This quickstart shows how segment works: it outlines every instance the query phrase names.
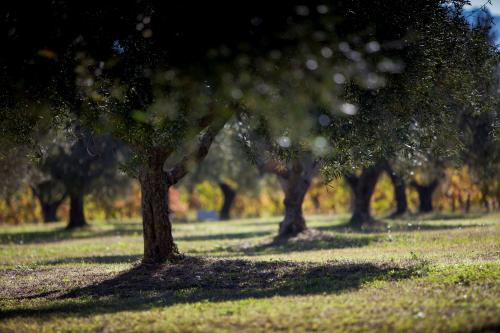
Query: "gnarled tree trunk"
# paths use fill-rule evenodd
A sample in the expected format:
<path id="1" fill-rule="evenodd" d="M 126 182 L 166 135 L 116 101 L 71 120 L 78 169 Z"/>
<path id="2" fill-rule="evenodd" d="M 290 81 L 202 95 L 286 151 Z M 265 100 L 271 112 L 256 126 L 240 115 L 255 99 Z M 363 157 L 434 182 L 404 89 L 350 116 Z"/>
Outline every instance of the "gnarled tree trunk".
<path id="1" fill-rule="evenodd" d="M 371 215 L 370 208 L 371 203 L 370 202 L 372 196 L 379 176 L 382 170 L 381 164 L 377 163 L 376 165 L 363 169 L 361 174 L 357 176 L 353 174 L 346 175 L 346 178 L 352 190 L 353 196 L 353 214 L 348 224 L 352 227 L 359 228 L 365 225 L 371 225 L 375 223 L 375 221 Z"/>
<path id="2" fill-rule="evenodd" d="M 219 215 L 220 220 L 229 220 L 230 218 L 230 211 L 235 199 L 236 195 L 236 191 L 229 185 L 223 182 L 219 182 L 219 186 L 222 192 L 223 196 L 223 204 L 220 210 Z"/>
<path id="3" fill-rule="evenodd" d="M 87 225 L 84 213 L 84 193 L 73 190 L 70 194 L 70 213 L 69 222 L 66 229 L 73 229 L 83 227 Z"/>
<path id="4" fill-rule="evenodd" d="M 141 206 L 143 222 L 144 244 L 144 255 L 143 262 L 153 264 L 162 263 L 168 260 L 174 259 L 178 252 L 172 236 L 172 226 L 169 214 L 168 194 L 169 184 L 167 174 L 163 169 L 163 165 L 167 155 L 159 151 L 153 151 L 149 153 L 148 159 L 141 168 L 139 174 L 139 178 L 141 189 Z"/>
<path id="5" fill-rule="evenodd" d="M 141 187 L 141 206 L 143 222 L 144 244 L 144 252 L 143 263 L 160 264 L 166 261 L 177 259 L 179 252 L 173 240 L 168 197 L 168 191 L 170 186 L 174 185 L 186 175 L 192 166 L 202 161 L 208 153 L 210 146 L 218 132 L 224 125 L 229 115 L 225 116 L 204 129 L 204 133 L 198 137 L 198 143 L 195 149 L 187 151 L 180 151 L 176 153 L 163 148 L 148 148 L 141 152 L 144 159 L 139 171 L 139 180 Z M 165 165 L 168 170 L 163 170 Z"/>
<path id="6" fill-rule="evenodd" d="M 303 215 L 302 207 L 306 193 L 310 186 L 312 178 L 313 177 L 317 167 L 317 162 L 304 163 L 298 160 L 292 162 L 292 166 L 285 172 L 279 174 L 278 178 L 283 189 L 285 196 L 284 202 L 285 210 L 284 219 L 279 225 L 278 238 L 284 238 L 294 236 L 306 230 L 306 222 Z"/>
<path id="7" fill-rule="evenodd" d="M 419 185 L 416 181 L 412 181 L 411 185 L 416 189 L 419 197 L 419 212 L 424 213 L 433 212 L 433 205 L 432 200 L 433 194 L 438 185 L 438 181 L 435 180 L 427 185 Z"/>
<path id="8" fill-rule="evenodd" d="M 393 169 L 389 163 L 386 160 L 384 163 L 384 168 L 390 178 L 393 185 L 394 193 L 394 197 L 396 201 L 396 209 L 390 216 L 390 218 L 395 218 L 402 215 L 406 213 L 408 209 L 407 198 L 405 190 L 406 190 L 406 186 L 404 181 Z"/>

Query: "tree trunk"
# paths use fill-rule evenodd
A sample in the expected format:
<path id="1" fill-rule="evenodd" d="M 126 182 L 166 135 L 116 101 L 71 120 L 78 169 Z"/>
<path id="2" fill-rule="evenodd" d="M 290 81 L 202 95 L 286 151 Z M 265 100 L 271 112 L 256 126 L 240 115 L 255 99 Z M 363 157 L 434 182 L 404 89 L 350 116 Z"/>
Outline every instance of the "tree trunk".
<path id="1" fill-rule="evenodd" d="M 445 196 L 449 197 L 450 201 L 451 212 L 452 210 L 453 214 L 456 210 L 456 203 L 455 196 L 452 192 L 452 194 L 448 194 Z"/>
<path id="2" fill-rule="evenodd" d="M 432 203 L 432 193 L 426 188 L 422 188 L 418 190 L 419 200 L 419 210 L 421 213 L 432 212 L 433 208 Z"/>
<path id="3" fill-rule="evenodd" d="M 58 209 L 60 205 L 60 202 L 53 202 L 47 203 L 40 200 L 40 204 L 42 212 L 43 221 L 46 223 L 56 222 L 58 221 L 57 212 Z"/>
<path id="4" fill-rule="evenodd" d="M 487 196 L 483 190 L 481 197 L 481 203 L 485 209 L 487 213 L 488 212 L 490 211 L 490 208 Z"/>
<path id="5" fill-rule="evenodd" d="M 315 214 L 319 214 L 321 211 L 321 206 L 320 202 L 319 195 L 314 195 L 312 198 L 311 197 L 314 208 Z"/>
<path id="6" fill-rule="evenodd" d="M 412 186 L 417 190 L 419 198 L 419 213 L 425 213 L 432 212 L 433 208 L 432 197 L 435 190 L 437 188 L 438 182 L 436 179 L 427 185 L 421 185 L 413 181 Z"/>
<path id="7" fill-rule="evenodd" d="M 278 178 L 283 189 L 285 196 L 284 200 L 285 212 L 283 221 L 279 225 L 278 238 L 285 238 L 294 236 L 306 230 L 306 222 L 303 216 L 302 207 L 306 193 L 310 186 L 312 178 L 313 177 L 317 167 L 317 163 L 314 161 L 310 163 L 303 163 L 300 161 L 293 161 L 289 170 L 284 174 L 278 175 Z"/>
<path id="8" fill-rule="evenodd" d="M 407 212 L 408 208 L 406 192 L 406 185 L 403 179 L 395 172 L 391 166 L 388 161 L 384 161 L 383 164 L 385 170 L 389 176 L 393 185 L 394 196 L 396 203 L 396 210 L 388 217 L 395 218 L 404 214 Z"/>
<path id="9" fill-rule="evenodd" d="M 67 229 L 73 229 L 83 227 L 87 225 L 87 223 L 84 214 L 84 193 L 80 192 L 74 192 L 70 194 L 70 216 L 68 226 L 67 224 Z"/>
<path id="10" fill-rule="evenodd" d="M 352 190 L 353 196 L 353 214 L 348 224 L 352 227 L 356 228 L 360 228 L 365 225 L 372 225 L 376 222 L 371 215 L 370 208 L 371 202 L 370 202 L 379 176 L 382 170 L 380 163 L 368 168 L 364 168 L 360 176 L 356 176 L 352 174 L 346 176 L 348 182 Z"/>
<path id="11" fill-rule="evenodd" d="M 467 214 L 470 212 L 471 204 L 471 194 L 469 193 L 467 193 L 467 199 L 466 199 L 464 212 Z"/>
<path id="12" fill-rule="evenodd" d="M 402 215 L 406 213 L 408 208 L 407 202 L 406 191 L 405 193 L 406 187 L 403 181 L 402 183 L 396 184 L 394 186 L 394 193 L 396 201 L 397 207 L 396 205 L 396 210 L 391 214 L 391 218 L 397 217 Z"/>
<path id="13" fill-rule="evenodd" d="M 141 168 L 139 174 L 139 178 L 141 189 L 141 206 L 143 222 L 144 244 L 144 255 L 143 262 L 150 264 L 159 264 L 175 258 L 178 253 L 177 248 L 173 240 L 171 223 L 169 213 L 168 193 L 169 185 L 167 173 L 163 171 L 163 164 L 166 158 L 165 154 L 154 151 L 149 153 L 148 160 Z"/>
<path id="14" fill-rule="evenodd" d="M 67 193 L 62 184 L 56 181 L 52 180 L 45 180 L 35 185 L 31 186 L 32 192 L 35 198 L 37 198 L 41 207 L 43 220 L 45 223 L 56 222 L 58 221 L 57 215 L 57 211 L 60 206 L 67 196 Z"/>
<path id="15" fill-rule="evenodd" d="M 220 181 L 219 186 L 222 192 L 223 196 L 224 199 L 223 204 L 220 210 L 219 215 L 220 220 L 229 220 L 230 218 L 230 211 L 235 199 L 236 195 L 236 191 L 231 188 L 228 184 L 221 182 Z"/>

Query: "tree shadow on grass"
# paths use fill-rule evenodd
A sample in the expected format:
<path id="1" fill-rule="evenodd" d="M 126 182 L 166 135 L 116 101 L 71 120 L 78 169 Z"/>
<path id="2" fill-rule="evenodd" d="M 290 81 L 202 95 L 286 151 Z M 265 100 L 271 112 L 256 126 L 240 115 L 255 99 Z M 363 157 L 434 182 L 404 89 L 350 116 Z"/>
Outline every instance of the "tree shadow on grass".
<path id="1" fill-rule="evenodd" d="M 271 232 L 267 231 L 249 231 L 251 232 L 228 233 L 213 234 L 203 235 L 195 235 L 175 237 L 175 241 L 199 241 L 218 240 L 241 239 L 259 237 L 271 234 Z"/>
<path id="2" fill-rule="evenodd" d="M 338 233 L 355 233 L 370 234 L 385 233 L 389 231 L 394 232 L 404 232 L 427 231 L 433 231 L 446 230 L 459 229 L 483 227 L 486 225 L 482 224 L 459 224 L 455 223 L 439 224 L 434 224 L 430 221 L 426 222 L 423 220 L 409 220 L 408 222 L 400 220 L 394 222 L 386 223 L 382 223 L 373 227 L 356 228 L 352 228 L 347 222 L 340 224 L 325 226 L 319 226 L 315 228 L 321 231 L 328 231 Z"/>
<path id="3" fill-rule="evenodd" d="M 57 314 L 77 317 L 94 314 L 111 313 L 129 310 L 142 310 L 179 304 L 204 301 L 217 302 L 255 298 L 266 298 L 276 296 L 309 295 L 328 293 L 339 293 L 361 288 L 365 283 L 381 280 L 386 281 L 406 279 L 424 274 L 425 264 L 417 262 L 409 262 L 403 265 L 339 262 L 320 263 L 274 262 L 186 257 L 178 263 L 159 266 L 151 266 L 139 265 L 112 277 L 104 278 L 97 282 L 91 279 L 92 283 L 82 287 L 69 289 L 62 283 L 54 288 L 54 294 L 45 292 L 38 297 L 46 297 L 51 301 L 39 306 L 33 305 L 27 308 L 20 307 L 0 311 L 0 318 L 39 317 L 47 317 Z"/>
<path id="4" fill-rule="evenodd" d="M 21 245 L 26 244 L 36 244 L 57 242 L 67 240 L 86 239 L 100 237 L 129 236 L 135 236 L 142 235 L 142 229 L 138 228 L 130 228 L 126 226 L 119 227 L 109 230 L 100 230 L 91 226 L 90 227 L 74 230 L 67 230 L 63 228 L 40 231 L 17 232 L 11 233 L 4 233 L 0 234 L 0 245 L 17 244 Z"/>
<path id="5" fill-rule="evenodd" d="M 50 243 L 68 240 L 86 239 L 106 237 L 125 236 L 142 236 L 142 228 L 141 224 L 138 228 L 132 228 L 116 224 L 113 230 L 100 230 L 92 227 L 76 230 L 55 229 L 43 231 L 35 231 L 0 234 L 0 245 L 16 244 L 20 245 L 27 244 L 35 244 Z M 174 238 L 178 241 L 198 241 L 217 240 L 240 239 L 257 237 L 270 234 L 270 231 L 254 231 L 250 232 L 228 233 L 182 236 Z"/>
<path id="6" fill-rule="evenodd" d="M 380 241 L 382 237 L 375 235 L 353 235 L 331 234 L 324 233 L 316 229 L 309 229 L 295 237 L 286 239 L 274 239 L 265 241 L 258 244 L 242 245 L 225 248 L 224 250 L 228 252 L 242 253 L 247 256 L 252 256 L 274 254 L 279 254 L 302 251 L 308 251 L 334 249 L 350 248 L 366 246 L 373 242 Z"/>
<path id="7" fill-rule="evenodd" d="M 451 220 L 471 220 L 478 219 L 483 217 L 488 214 L 479 212 L 477 213 L 454 213 L 438 212 L 433 213 L 421 214 L 412 214 L 406 215 L 401 218 L 404 220 L 411 220 L 428 221 Z"/>

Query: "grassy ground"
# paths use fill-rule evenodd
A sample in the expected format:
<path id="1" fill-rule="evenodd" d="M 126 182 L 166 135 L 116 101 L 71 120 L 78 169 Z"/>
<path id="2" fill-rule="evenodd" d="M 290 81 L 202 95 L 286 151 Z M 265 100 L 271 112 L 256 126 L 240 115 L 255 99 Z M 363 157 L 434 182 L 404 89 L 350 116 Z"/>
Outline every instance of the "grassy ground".
<path id="1" fill-rule="evenodd" d="M 329 332 L 497 332 L 500 328 L 500 215 L 492 215 L 387 221 L 387 227 L 355 233 L 343 226 L 345 218 L 310 217 L 309 225 L 313 230 L 287 243 L 273 243 L 272 238 L 277 228 L 277 219 L 177 224 L 174 231 L 180 250 L 188 255 L 181 263 L 154 268 L 138 266 L 142 250 L 141 226 L 138 222 L 96 223 L 89 229 L 73 232 L 62 231 L 63 224 L 0 228 L 0 332 L 166 332 L 278 332 L 301 331 Z"/>

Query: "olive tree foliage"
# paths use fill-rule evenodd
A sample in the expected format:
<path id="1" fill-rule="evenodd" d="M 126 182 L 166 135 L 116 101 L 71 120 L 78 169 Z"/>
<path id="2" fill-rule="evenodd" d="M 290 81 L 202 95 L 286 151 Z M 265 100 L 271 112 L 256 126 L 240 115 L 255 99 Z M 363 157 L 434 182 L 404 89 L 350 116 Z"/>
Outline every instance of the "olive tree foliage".
<path id="1" fill-rule="evenodd" d="M 210 13 L 220 15 L 219 8 L 194 14 L 189 6 L 168 5 L 159 1 L 102 2 L 94 1 L 63 3 L 42 1 L 29 5 L 30 11 L 26 11 L 26 3 L 21 1 L 14 3 L 2 3 L 2 34 L 2 44 L 5 50 L 0 59 L 2 72 L 1 85 L 2 135 L 14 143 L 33 143 L 33 129 L 38 129 L 61 114 L 71 114 L 86 126 L 95 130 L 110 133 L 132 146 L 137 155 L 137 171 L 143 190 L 143 206 L 145 245 L 145 262 L 161 262 L 175 256 L 175 246 L 172 239 L 166 198 L 168 186 L 176 182 L 188 170 L 187 161 L 183 156 L 168 175 L 163 168 L 166 159 L 186 141 L 190 142 L 199 135 L 198 149 L 189 150 L 195 161 L 202 158 L 216 133 L 227 117 L 227 106 L 217 102 L 205 80 L 208 73 L 203 73 L 210 61 L 190 67 L 196 57 L 204 58 L 209 47 L 219 47 L 222 40 L 216 41 L 223 26 L 215 25 L 208 31 L 197 28 L 196 24 L 211 23 Z M 193 38 L 202 37 L 193 44 Z"/>
<path id="2" fill-rule="evenodd" d="M 10 206 L 12 197 L 26 185 L 30 186 L 34 196 L 40 204 L 42 216 L 44 222 L 52 222 L 57 221 L 57 209 L 67 196 L 64 185 L 47 174 L 42 171 L 37 165 L 39 161 L 39 154 L 33 154 L 29 146 L 25 145 L 20 145 L 13 147 L 5 145 L 0 153 L 0 198 Z"/>
<path id="3" fill-rule="evenodd" d="M 238 142 L 237 126 L 234 121 L 229 121 L 215 138 L 204 161 L 197 166 L 190 175 L 183 179 L 180 185 L 184 186 L 192 193 L 196 184 L 203 181 L 208 180 L 218 185 L 221 191 L 223 198 L 223 204 L 219 212 L 219 218 L 222 220 L 228 220 L 231 216 L 231 208 L 238 193 L 245 192 L 256 192 L 259 184 L 260 174 L 256 166 L 251 163 L 247 157 L 244 150 Z"/>
<path id="4" fill-rule="evenodd" d="M 408 144 L 419 149 L 410 149 L 397 152 L 391 163 L 399 176 L 403 178 L 417 190 L 419 197 L 419 212 L 429 212 L 433 210 L 432 195 L 443 177 L 445 168 L 451 166 L 468 165 L 479 183 L 483 181 L 494 186 L 495 182 L 487 179 L 498 169 L 498 143 L 494 140 L 495 124 L 498 120 L 498 51 L 489 38 L 490 26 L 487 20 L 473 26 L 468 25 L 464 17 L 457 14 L 454 18 L 457 22 L 453 31 L 457 38 L 453 45 L 456 54 L 437 61 L 436 73 L 440 75 L 437 82 L 429 89 L 421 86 L 412 96 L 418 96 L 424 92 L 423 96 L 428 102 L 420 107 L 426 109 L 430 106 L 430 116 L 412 124 Z M 434 114 L 436 110 L 444 110 L 440 115 Z M 428 126 L 430 120 L 434 122 L 434 126 Z M 419 97 L 416 101 L 425 101 Z M 477 177 L 479 171 L 482 175 Z"/>
<path id="5" fill-rule="evenodd" d="M 176 247 L 173 241 L 166 200 L 168 186 L 174 185 L 205 157 L 217 133 L 234 112 L 246 113 L 250 120 L 264 121 L 271 138 L 281 138 L 281 143 L 291 142 L 305 148 L 313 167 L 305 169 L 315 171 L 318 157 L 326 153 L 324 139 L 309 134 L 318 127 L 318 105 L 350 114 L 354 105 L 345 102 L 343 86 L 337 83 L 348 78 L 353 84 L 372 90 L 373 62 L 363 61 L 363 55 L 372 56 L 370 47 L 363 53 L 346 49 L 344 39 L 351 36 L 352 30 L 341 31 L 345 36 L 339 37 L 335 22 L 338 14 L 333 6 L 322 4 L 304 6 L 295 4 L 258 5 L 238 4 L 225 24 L 231 24 L 231 34 L 221 33 L 222 26 L 214 25 L 207 32 L 184 26 L 182 22 L 155 3 L 133 18 L 135 31 L 123 37 L 113 37 L 113 53 L 107 57 L 89 52 L 78 54 L 77 80 L 86 100 L 84 116 L 95 127 L 111 132 L 131 146 L 137 154 L 135 171 L 141 183 L 145 248 L 144 262 L 159 262 L 176 258 Z M 220 8 L 213 6 L 204 14 L 211 18 L 218 17 Z M 292 205 L 298 213 L 302 202 L 304 191 Z M 197 20 L 205 22 L 206 18 L 195 15 Z M 172 20 L 181 27 L 170 27 Z M 301 163 L 293 163 L 295 172 Z M 372 49 L 377 49 L 376 42 L 371 44 Z M 365 40 L 364 45 L 374 41 Z"/>
<path id="6" fill-rule="evenodd" d="M 247 1 L 230 4 L 175 4 L 158 1 L 102 2 L 93 1 L 64 3 L 37 2 L 30 12 L 25 11 L 23 0 L 15 3 L 2 4 L 7 14 L 1 24 L 9 34 L 1 36 L 8 52 L 2 55 L 2 87 L 11 85 L 13 91 L 2 95 L 2 110 L 22 109 L 21 123 L 28 130 L 41 121 L 37 112 L 47 104 L 50 118 L 58 112 L 75 114 L 82 124 L 99 132 L 108 132 L 129 145 L 136 154 L 135 163 L 128 168 L 140 179 L 142 194 L 142 207 L 145 244 L 144 262 L 155 263 L 177 258 L 177 251 L 171 232 L 167 199 L 168 187 L 176 183 L 191 169 L 204 158 L 217 133 L 239 106 L 248 89 L 253 96 L 256 87 L 266 94 L 270 92 L 262 82 L 254 81 L 252 74 L 266 68 L 266 73 L 277 65 L 300 74 L 306 66 L 315 67 L 315 61 L 306 62 L 313 51 L 317 53 L 325 31 L 311 39 L 315 22 L 307 9 L 293 1 L 283 4 L 264 4 Z M 323 21 L 334 15 L 319 3 L 314 17 L 324 15 Z M 15 134 L 10 118 L 1 128 Z M 304 82 L 307 78 L 296 77 L 293 82 Z M 277 59 L 276 54 L 290 57 Z M 34 87 L 32 92 L 25 87 Z"/>
<path id="7" fill-rule="evenodd" d="M 29 168 L 29 159 L 26 157 L 28 149 L 22 146 L 12 149 L 12 148 L 3 146 L 0 150 L 0 198 L 9 202 L 10 197 L 16 192 L 17 192 L 22 185 L 27 179 Z"/>
<path id="8" fill-rule="evenodd" d="M 379 161 L 398 157 L 408 160 L 432 147 L 436 152 L 454 142 L 458 142 L 458 130 L 449 123 L 456 123 L 457 113 L 453 106 L 467 104 L 471 91 L 461 86 L 461 73 L 467 48 L 463 44 L 469 40 L 467 23 L 459 16 L 461 2 L 430 1 L 400 2 L 373 1 L 369 4 L 348 1 L 331 8 L 343 18 L 328 28 L 343 32 L 340 39 L 324 39 L 318 42 L 318 58 L 305 57 L 303 71 L 294 68 L 286 69 L 288 62 L 275 68 L 263 66 L 249 81 L 257 84 L 266 83 L 255 88 L 256 93 L 242 98 L 242 112 L 247 145 L 253 152 L 256 162 L 289 179 L 289 170 L 296 170 L 298 175 L 310 175 L 303 170 L 318 169 L 329 179 L 347 174 L 359 200 L 358 210 L 354 212 L 350 225 L 357 227 L 373 223 L 368 203 L 382 168 Z M 293 235 L 305 229 L 303 218 L 295 218 L 297 227 L 289 229 Z M 289 59 L 289 54 L 274 54 L 277 59 Z M 288 200 L 297 206 L 302 195 L 297 195 L 298 200 Z M 311 161 L 307 169 L 300 161 Z M 302 179 L 297 184 L 307 184 L 308 180 Z M 267 110 L 259 115 L 255 110 Z M 279 114 L 276 122 L 271 118 Z M 285 123 L 279 119 L 291 119 Z M 442 141 L 449 144 L 441 146 Z"/>
<path id="9" fill-rule="evenodd" d="M 483 63 L 476 53 L 480 50 L 488 52 L 490 48 L 475 37 L 472 29 L 461 15 L 460 6 L 453 8 L 438 6 L 430 11 L 426 11 L 426 17 L 415 22 L 414 32 L 402 40 L 404 47 L 397 53 L 405 67 L 401 74 L 389 77 L 384 87 L 372 95 L 356 94 L 360 107 L 360 118 L 353 117 L 353 122 L 359 121 L 364 122 L 362 114 L 363 109 L 369 109 L 367 113 L 376 112 L 378 117 L 365 117 L 373 124 L 369 128 L 355 123 L 354 129 L 367 129 L 371 132 L 367 135 L 372 143 L 362 146 L 361 160 L 371 154 L 382 160 L 390 160 L 399 179 L 410 178 L 410 174 L 404 175 L 403 171 L 416 173 L 417 168 L 431 179 L 422 184 L 418 184 L 413 180 L 421 199 L 421 211 L 432 210 L 431 195 L 437 185 L 436 181 L 439 177 L 440 169 L 434 167 L 438 165 L 442 167 L 458 160 L 463 147 L 461 140 L 462 131 L 458 125 L 465 110 L 474 110 L 480 114 L 488 105 L 477 98 L 480 93 L 475 85 L 481 75 L 474 69 L 473 63 Z M 358 219 L 355 211 L 351 220 L 351 225 L 368 224 L 371 219 L 370 215 L 365 214 L 367 220 Z M 397 163 L 408 167 L 397 167 Z M 341 136 L 350 139 L 348 135 Z M 369 204 L 369 195 L 366 200 Z"/>
<path id="10" fill-rule="evenodd" d="M 500 184 L 498 180 L 498 175 L 500 172 L 500 141 L 497 134 L 499 125 L 498 114 L 498 107 L 496 107 L 496 111 L 467 120 L 467 138 L 466 145 L 467 149 L 464 153 L 465 162 L 469 167 L 474 181 L 479 185 L 482 196 L 481 200 L 484 207 L 487 211 L 491 209 L 489 199 L 495 199 L 500 204 Z"/>
<path id="11" fill-rule="evenodd" d="M 450 28 L 452 17 L 444 6 L 447 2 L 458 7 L 462 1 L 421 0 L 411 1 L 338 2 L 334 1 L 267 3 L 241 1 L 231 4 L 215 3 L 193 4 L 146 0 L 126 2 L 95 1 L 56 3 L 40 1 L 28 12 L 24 10 L 23 1 L 1 5 L 8 7 L 1 26 L 9 33 L 1 37 L 7 51 L 1 55 L 2 86 L 1 107 L 8 120 L 1 123 L 2 133 L 11 133 L 15 140 L 31 136 L 31 129 L 62 113 L 72 113 L 86 126 L 98 132 L 109 133 L 129 145 L 137 156 L 129 168 L 141 182 L 144 238 L 144 262 L 157 263 L 176 259 L 178 252 L 172 236 L 167 196 L 169 187 L 177 183 L 205 157 L 218 132 L 235 112 L 245 113 L 250 129 L 264 122 L 270 143 L 279 147 L 285 157 L 296 151 L 307 160 L 322 162 L 320 168 L 328 174 L 372 160 L 379 152 L 388 150 L 377 145 L 388 140 L 378 133 L 373 140 L 370 136 L 388 125 L 395 129 L 391 136 L 407 138 L 409 119 L 423 128 L 432 127 L 434 120 L 422 121 L 413 106 L 426 102 L 425 92 L 434 88 L 422 78 L 444 64 L 436 55 L 450 55 L 454 50 L 447 41 L 456 39 Z M 397 105 L 406 85 L 423 90 L 408 99 L 414 104 Z M 398 56 L 405 69 L 403 79 L 393 82 L 383 77 L 401 72 Z M 379 103 L 380 95 L 391 102 Z M 48 110 L 49 117 L 44 117 L 41 110 Z M 357 112 L 358 118 L 346 117 Z"/>
<path id="12" fill-rule="evenodd" d="M 368 34 L 370 21 L 342 21 L 355 6 L 354 1 L 324 7 L 302 6 L 296 8 L 300 18 L 308 23 L 293 32 L 302 43 L 298 48 L 272 51 L 268 57 L 258 61 L 259 69 L 254 72 L 240 71 L 241 77 L 233 82 L 233 86 L 241 87 L 236 93 L 242 92 L 239 116 L 242 141 L 252 159 L 262 171 L 276 174 L 285 193 L 285 218 L 280 224 L 278 237 L 294 236 L 307 228 L 302 212 L 302 204 L 312 179 L 318 170 L 337 170 L 347 164 L 332 157 L 335 148 L 329 142 L 329 128 L 331 124 L 356 113 L 358 106 L 349 101 L 345 86 L 350 84 L 362 91 L 369 91 L 379 86 L 383 79 L 383 73 L 376 73 L 379 59 L 380 44 L 375 37 Z M 343 18 L 337 21 L 324 13 L 330 11 Z M 354 50 L 349 44 L 350 39 L 354 40 L 361 46 Z M 396 69 L 391 67 L 383 70 L 390 71 Z M 386 62 L 396 66 L 386 57 Z"/>
<path id="13" fill-rule="evenodd" d="M 499 134 L 500 114 L 500 102 L 499 97 L 500 83 L 498 73 L 500 66 L 500 54 L 497 47 L 494 43 L 494 37 L 491 33 L 492 27 L 491 17 L 487 13 L 479 16 L 471 31 L 471 35 L 478 41 L 477 45 L 482 45 L 486 47 L 476 47 L 472 49 L 472 54 L 476 60 L 469 65 L 474 74 L 474 80 L 471 84 L 475 91 L 475 106 L 463 110 L 459 127 L 462 131 L 461 141 L 464 147 L 461 155 L 463 164 L 468 165 L 474 181 L 479 185 L 482 195 L 481 200 L 485 209 L 490 210 L 489 198 L 494 198 L 500 204 L 500 183 L 497 178 L 500 171 L 500 138 Z"/>

